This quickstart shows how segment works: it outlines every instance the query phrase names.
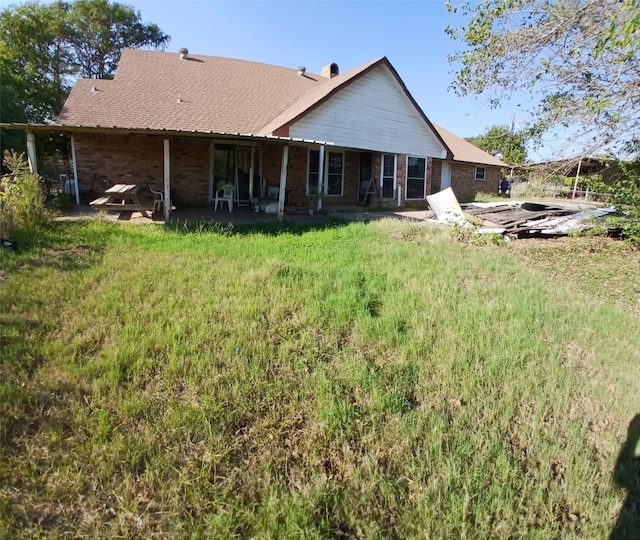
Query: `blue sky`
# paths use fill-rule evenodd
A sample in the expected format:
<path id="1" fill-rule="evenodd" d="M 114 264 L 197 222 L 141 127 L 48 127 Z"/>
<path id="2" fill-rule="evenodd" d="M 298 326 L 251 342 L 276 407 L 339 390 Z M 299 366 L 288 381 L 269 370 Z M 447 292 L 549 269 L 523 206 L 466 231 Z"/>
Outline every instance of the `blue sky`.
<path id="1" fill-rule="evenodd" d="M 461 137 L 480 135 L 493 124 L 510 125 L 514 113 L 521 113 L 515 105 L 492 111 L 481 99 L 457 97 L 448 87 L 454 76 L 446 56 L 460 46 L 445 34 L 447 24 L 459 24 L 461 19 L 447 11 L 443 0 L 406 1 L 285 1 L 265 0 L 261 1 L 163 0 L 124 1 L 140 11 L 143 21 L 155 23 L 172 38 L 166 50 L 177 51 L 184 46 L 192 53 L 237 58 L 294 68 L 303 65 L 312 73 L 319 73 L 323 66 L 335 62 L 343 73 L 376 58 L 387 56 L 409 90 L 429 119 Z"/>
<path id="2" fill-rule="evenodd" d="M 465 23 L 461 16 L 449 13 L 443 0 L 408 1 L 404 0 L 367 1 L 247 0 L 226 1 L 216 0 L 118 0 L 139 10 L 143 22 L 153 22 L 172 37 L 166 51 L 177 51 L 182 47 L 188 48 L 191 53 L 236 58 L 295 68 L 303 64 L 311 73 L 319 73 L 324 65 L 336 62 L 342 73 L 377 58 L 386 56 L 398 72 L 408 89 L 429 119 L 462 138 L 483 134 L 492 125 L 510 125 L 514 120 L 516 129 L 525 123 L 527 103 L 513 101 L 499 109 L 490 109 L 482 97 L 458 97 L 449 88 L 455 67 L 448 62 L 447 56 L 463 45 L 453 41 L 445 34 L 446 25 L 457 26 Z M 530 152 L 529 159 L 543 159 L 553 150 L 549 147 L 537 153 Z M 0 0 L 1 8 L 16 2 Z"/>

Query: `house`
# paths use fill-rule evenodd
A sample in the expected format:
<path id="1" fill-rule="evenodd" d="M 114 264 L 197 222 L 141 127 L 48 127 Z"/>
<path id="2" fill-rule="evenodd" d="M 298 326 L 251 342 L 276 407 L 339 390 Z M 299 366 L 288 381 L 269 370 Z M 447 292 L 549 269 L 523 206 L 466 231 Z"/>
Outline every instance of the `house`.
<path id="1" fill-rule="evenodd" d="M 452 159 L 434 159 L 432 168 L 434 178 L 440 178 L 440 186 L 434 186 L 434 192 L 451 187 L 459 200 L 471 199 L 478 193 L 486 193 L 495 194 L 502 177 L 509 166 L 496 157 L 480 149 L 467 141 L 458 137 L 434 123 L 434 127 L 451 152 Z"/>
<path id="2" fill-rule="evenodd" d="M 304 66 L 293 69 L 240 60 L 189 54 L 185 48 L 178 53 L 124 49 L 114 80 L 78 79 L 54 125 L 27 128 L 30 159 L 35 162 L 34 131 L 54 131 L 71 135 L 74 172 L 80 196 L 89 200 L 106 184 L 133 183 L 162 189 L 174 205 L 212 202 L 221 184 L 234 184 L 237 205 L 250 205 L 271 197 L 281 218 L 285 204 L 316 207 L 361 203 L 388 205 L 424 203 L 427 195 L 449 184 L 468 188 L 462 179 L 468 167 L 476 180 L 485 166 L 486 182 L 491 182 L 486 165 L 499 166 L 500 162 L 443 130 L 432 124 L 412 97 L 390 62 L 383 57 L 341 75 L 335 62 L 326 66 L 319 75 L 309 73 Z M 463 160 L 458 164 L 457 147 Z"/>

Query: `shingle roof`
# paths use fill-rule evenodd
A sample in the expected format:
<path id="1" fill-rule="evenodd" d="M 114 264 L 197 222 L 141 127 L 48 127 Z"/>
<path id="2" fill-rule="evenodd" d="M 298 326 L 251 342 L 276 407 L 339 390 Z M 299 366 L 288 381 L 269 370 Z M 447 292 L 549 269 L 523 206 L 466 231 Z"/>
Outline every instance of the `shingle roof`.
<path id="1" fill-rule="evenodd" d="M 158 129 L 228 133 L 257 134 L 267 124 L 315 89 L 333 84 L 335 80 L 307 73 L 300 77 L 297 70 L 241 60 L 207 56 L 190 55 L 188 59 L 180 59 L 179 53 L 124 49 L 114 81 L 82 79 L 77 81 L 56 121 L 57 126 L 112 127 L 139 129 Z"/>
<path id="2" fill-rule="evenodd" d="M 385 63 L 404 88 L 403 83 L 386 58 L 379 58 L 346 73 L 330 79 L 307 72 L 301 77 L 298 70 L 242 60 L 190 54 L 187 59 L 181 59 L 179 53 L 125 49 L 122 54 L 114 80 L 81 79 L 76 82 L 56 122 L 56 126 L 177 131 L 228 134 L 269 135 L 298 118 L 341 88 L 378 65 Z M 431 124 L 418 105 L 414 102 L 417 110 L 451 150 L 455 160 L 502 166 L 506 164 L 435 124 Z"/>
<path id="3" fill-rule="evenodd" d="M 478 164 L 491 165 L 503 167 L 508 167 L 507 164 L 463 139 L 460 138 L 438 125 L 433 124 L 434 127 L 453 154 L 454 161 L 460 161 Z"/>

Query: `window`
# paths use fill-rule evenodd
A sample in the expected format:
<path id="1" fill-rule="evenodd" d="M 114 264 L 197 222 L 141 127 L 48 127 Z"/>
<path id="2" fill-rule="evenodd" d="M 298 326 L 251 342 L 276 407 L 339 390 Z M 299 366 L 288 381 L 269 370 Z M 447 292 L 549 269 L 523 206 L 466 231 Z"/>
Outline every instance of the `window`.
<path id="1" fill-rule="evenodd" d="M 325 195 L 334 195 L 339 196 L 343 195 L 343 186 L 344 154 L 341 152 L 326 152 L 324 178 L 326 182 L 324 189 Z M 318 191 L 318 184 L 320 165 L 320 152 L 316 150 L 309 150 L 308 161 L 307 186 L 307 195 L 316 195 Z"/>
<path id="2" fill-rule="evenodd" d="M 327 180 L 326 195 L 336 195 L 341 196 L 343 193 L 343 170 L 344 154 L 340 152 L 329 152 L 327 162 Z"/>
<path id="3" fill-rule="evenodd" d="M 424 199 L 426 190 L 425 191 L 426 181 L 426 159 L 424 158 L 408 156 L 407 161 L 406 197 L 408 199 Z"/>
<path id="4" fill-rule="evenodd" d="M 318 190 L 319 162 L 319 158 L 320 152 L 317 150 L 309 150 L 308 160 L 307 191 L 307 195 L 316 195 Z"/>
<path id="5" fill-rule="evenodd" d="M 394 197 L 396 170 L 396 156 L 391 154 L 385 154 L 382 156 L 381 179 L 381 192 L 382 198 L 390 199 Z"/>
<path id="6" fill-rule="evenodd" d="M 479 181 L 485 180 L 485 167 L 483 167 L 477 166 L 475 170 L 475 180 L 481 180 Z"/>
<path id="7" fill-rule="evenodd" d="M 214 185 L 218 188 L 225 184 L 230 184 L 235 185 L 235 145 L 220 144 L 216 144 L 214 148 L 213 177 L 214 181 Z"/>

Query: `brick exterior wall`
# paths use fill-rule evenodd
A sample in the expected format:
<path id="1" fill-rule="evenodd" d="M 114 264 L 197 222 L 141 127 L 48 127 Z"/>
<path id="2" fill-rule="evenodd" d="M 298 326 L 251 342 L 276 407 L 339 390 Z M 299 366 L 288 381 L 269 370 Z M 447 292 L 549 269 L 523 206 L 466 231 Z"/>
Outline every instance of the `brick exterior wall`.
<path id="1" fill-rule="evenodd" d="M 344 155 L 344 184 L 342 197 L 327 197 L 323 200 L 328 204 L 357 204 L 358 200 L 360 169 L 360 152 L 350 152 L 346 151 Z"/>
<path id="2" fill-rule="evenodd" d="M 432 158 L 431 162 L 430 189 L 429 194 L 433 194 L 441 191 L 442 165 L 442 160 L 433 160 Z"/>
<path id="3" fill-rule="evenodd" d="M 75 140 L 78 177 L 81 198 L 86 202 L 100 195 L 107 186 L 119 183 L 140 183 L 142 191 L 147 191 L 150 184 L 160 189 L 163 185 L 163 136 L 131 135 L 75 134 Z M 208 202 L 210 170 L 210 138 L 170 138 L 172 199 L 175 204 L 203 204 Z M 478 192 L 494 193 L 502 175 L 498 167 L 486 166 L 486 180 L 475 181 L 475 164 L 454 163 L 452 169 L 452 187 L 457 197 L 462 200 L 471 198 Z M 306 195 L 308 146 L 290 145 L 287 173 L 287 188 L 290 192 L 290 203 L 297 205 L 314 205 L 314 199 Z M 326 196 L 323 200 L 323 206 L 354 204 L 358 202 L 360 158 L 360 151 L 344 151 L 344 196 Z M 262 173 L 266 186 L 279 187 L 283 142 L 261 143 Z M 405 155 L 397 155 L 397 183 L 402 189 L 402 204 L 411 207 L 425 206 L 423 200 L 406 201 L 406 171 L 407 159 Z M 427 159 L 427 195 L 440 190 L 441 160 Z M 372 153 L 372 176 L 379 190 L 381 153 Z M 398 199 L 383 199 L 373 197 L 367 202 L 373 206 L 395 207 Z"/>
<path id="4" fill-rule="evenodd" d="M 489 165 L 479 165 L 485 167 L 485 180 L 475 180 L 476 164 L 457 162 L 452 163 L 451 182 L 451 187 L 457 199 L 463 201 L 473 199 L 476 194 L 481 193 L 496 194 L 502 175 L 501 168 Z M 433 181 L 434 193 L 441 191 L 441 180 L 442 162 L 439 160 L 433 160 Z"/>
<path id="5" fill-rule="evenodd" d="M 262 157 L 263 161 L 262 166 L 262 176 L 265 181 L 266 186 L 279 187 L 282 153 L 282 145 L 272 143 L 262 144 Z M 290 149 L 289 161 L 291 161 L 291 147 Z"/>
<path id="6" fill-rule="evenodd" d="M 291 190 L 290 203 L 296 205 L 315 205 L 315 199 L 307 195 L 308 147 L 290 145 L 287 170 L 287 189 Z M 343 196 L 327 196 L 323 198 L 323 206 L 351 204 L 357 203 L 358 198 L 359 166 L 360 152 L 348 152 L 344 152 L 344 181 Z M 279 187 L 283 144 L 270 143 L 262 145 L 263 157 L 263 175 L 267 186 Z M 326 147 L 325 152 L 332 151 Z"/>
<path id="7" fill-rule="evenodd" d="M 416 207 L 424 207 L 426 203 L 426 199 L 415 199 L 407 201 L 406 194 L 407 155 L 400 154 L 396 156 L 396 186 L 401 187 L 401 205 L 409 208 Z M 431 194 L 434 181 L 434 162 L 431 158 L 427 158 L 426 167 L 426 178 L 425 195 Z M 375 154 L 372 168 L 378 192 L 380 192 L 380 187 L 379 189 L 382 158 L 382 154 Z M 376 200 L 370 204 L 387 208 L 393 208 L 397 207 L 397 191 L 392 198 Z"/>
<path id="8" fill-rule="evenodd" d="M 100 195 L 106 187 L 119 183 L 135 183 L 140 185 L 143 193 L 148 192 L 148 186 L 152 185 L 160 189 L 163 187 L 164 169 L 164 146 L 163 137 L 139 135 L 78 134 L 73 137 L 75 141 L 79 188 L 82 199 L 87 201 Z M 208 197 L 209 175 L 209 139 L 175 138 L 170 140 L 170 170 L 173 202 L 177 204 L 191 204 L 207 202 Z"/>
<path id="9" fill-rule="evenodd" d="M 149 136 L 133 135 L 77 134 L 74 136 L 79 190 L 82 201 L 88 201 L 102 194 L 105 188 L 118 183 L 138 183 L 144 185 L 152 185 L 163 186 L 163 139 Z"/>
<path id="10" fill-rule="evenodd" d="M 209 139 L 192 138 L 170 139 L 170 169 L 172 200 L 175 205 L 186 204 L 202 204 L 208 202 L 210 173 L 210 143 Z M 162 177 L 159 184 L 162 185 Z"/>
<path id="11" fill-rule="evenodd" d="M 290 204 L 299 205 L 310 203 L 311 199 L 306 194 L 307 156 L 308 152 L 306 147 L 290 145 L 289 149 L 287 169 L 287 190 L 290 190 Z M 266 186 L 275 187 L 279 187 L 280 180 L 283 144 L 270 143 L 262 145 L 263 166 L 262 171 Z"/>

